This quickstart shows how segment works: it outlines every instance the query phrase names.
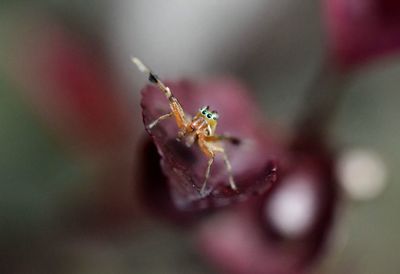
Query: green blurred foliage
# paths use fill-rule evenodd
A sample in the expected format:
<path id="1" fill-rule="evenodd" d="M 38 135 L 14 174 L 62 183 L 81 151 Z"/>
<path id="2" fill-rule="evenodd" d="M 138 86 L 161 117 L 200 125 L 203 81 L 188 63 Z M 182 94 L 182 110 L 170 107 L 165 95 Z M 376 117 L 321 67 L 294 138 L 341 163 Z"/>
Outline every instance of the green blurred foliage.
<path id="1" fill-rule="evenodd" d="M 62 205 L 70 201 L 72 191 L 83 178 L 84 172 L 75 159 L 59 144 L 55 140 L 48 129 L 34 115 L 30 107 L 26 105 L 21 97 L 21 93 L 9 82 L 5 79 L 4 75 L 0 75 L 0 196 L 0 234 L 3 238 L 9 232 L 15 233 L 19 230 L 29 231 L 31 229 L 39 229 L 42 224 L 54 221 Z"/>

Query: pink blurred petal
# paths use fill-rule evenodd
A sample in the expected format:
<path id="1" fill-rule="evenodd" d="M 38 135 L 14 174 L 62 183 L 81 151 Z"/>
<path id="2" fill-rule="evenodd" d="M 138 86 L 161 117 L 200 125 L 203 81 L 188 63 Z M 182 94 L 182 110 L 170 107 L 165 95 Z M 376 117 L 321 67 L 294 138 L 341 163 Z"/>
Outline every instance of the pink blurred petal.
<path id="1" fill-rule="evenodd" d="M 10 62 L 6 64 L 6 69 L 21 91 L 21 97 L 46 129 L 63 145 L 72 151 L 82 163 L 82 168 L 90 169 L 85 171 L 90 179 L 95 181 L 89 197 L 85 197 L 85 206 L 78 208 L 79 214 L 73 212 L 73 218 L 83 218 L 85 223 L 101 223 L 105 225 L 130 222 L 133 210 L 131 183 L 135 129 L 134 125 L 141 119 L 133 116 L 135 103 L 121 87 L 115 77 L 114 72 L 100 43 L 89 34 L 83 32 L 78 23 L 74 27 L 48 13 L 40 12 L 26 11 L 19 15 L 12 26 L 13 34 L 8 41 L 12 46 L 7 54 Z"/>
<path id="2" fill-rule="evenodd" d="M 292 274 L 309 273 L 310 269 L 323 252 L 331 227 L 336 206 L 336 184 L 332 172 L 332 163 L 328 154 L 321 151 L 294 150 L 292 159 L 286 163 L 277 183 L 272 186 L 271 190 L 260 197 L 256 198 L 220 213 L 209 220 L 204 221 L 199 230 L 198 243 L 205 257 L 225 273 L 238 274 L 257 273 L 264 274 Z M 311 207 L 306 207 L 308 217 L 302 220 L 308 222 L 298 234 L 296 230 L 285 228 L 283 226 L 297 225 L 294 220 L 279 221 L 271 210 L 276 210 L 277 206 L 271 208 L 275 200 L 284 197 L 277 194 L 291 190 L 287 186 L 291 184 L 298 185 L 302 187 L 307 186 L 314 200 Z M 292 214 L 298 214 L 297 208 L 289 207 L 292 212 L 282 211 L 280 218 L 298 218 Z M 290 200 L 284 199 L 282 203 L 296 203 L 296 193 L 291 193 Z M 304 195 L 300 191 L 297 195 Z"/>
<path id="3" fill-rule="evenodd" d="M 9 54 L 11 62 L 9 68 L 15 79 L 23 88 L 24 97 L 35 107 L 34 111 L 40 115 L 50 126 L 56 130 L 61 138 L 68 142 L 75 140 L 76 144 L 86 146 L 86 148 L 103 149 L 107 146 L 119 145 L 122 140 L 126 141 L 132 136 L 131 115 L 134 102 L 130 102 L 115 79 L 111 66 L 107 62 L 105 53 L 90 36 L 81 34 L 79 29 L 70 28 L 61 22 L 43 13 L 40 19 L 28 13 L 23 22 L 30 27 L 16 26 L 13 31 L 17 33 L 11 42 L 14 46 Z"/>
<path id="4" fill-rule="evenodd" d="M 327 25 L 329 40 L 329 46 L 335 61 L 344 68 L 366 63 L 370 61 L 399 51 L 400 47 L 400 2 L 396 0 L 324 0 L 324 6 L 325 18 Z"/>

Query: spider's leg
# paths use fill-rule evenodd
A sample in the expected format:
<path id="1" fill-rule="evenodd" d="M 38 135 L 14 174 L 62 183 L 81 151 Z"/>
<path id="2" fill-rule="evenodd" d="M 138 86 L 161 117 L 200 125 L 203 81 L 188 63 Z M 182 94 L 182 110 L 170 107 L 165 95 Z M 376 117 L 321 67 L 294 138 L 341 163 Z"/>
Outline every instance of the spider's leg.
<path id="1" fill-rule="evenodd" d="M 204 194 L 206 188 L 207 182 L 209 178 L 210 174 L 211 166 L 212 165 L 214 161 L 214 157 L 210 158 L 209 157 L 207 168 L 205 174 L 204 181 L 200 191 L 201 194 Z"/>
<path id="2" fill-rule="evenodd" d="M 226 168 L 228 172 L 229 180 L 230 185 L 233 190 L 237 191 L 237 187 L 234 180 L 233 176 L 232 169 L 229 159 L 225 151 L 223 149 L 222 154 L 223 152 L 224 161 Z"/>
<path id="3" fill-rule="evenodd" d="M 227 141 L 235 145 L 239 145 L 241 142 L 241 140 L 237 137 L 231 135 L 225 134 L 221 134 L 223 135 L 216 135 L 206 136 L 206 140 L 210 142 Z"/>
<path id="4" fill-rule="evenodd" d="M 203 185 L 201 189 L 201 193 L 204 193 L 204 191 L 206 187 L 207 180 L 209 179 L 210 169 L 214 159 L 216 153 L 222 153 L 224 160 L 225 165 L 228 173 L 230 187 L 234 190 L 236 191 L 237 189 L 233 176 L 232 168 L 228 157 L 223 147 L 219 144 L 212 141 L 209 141 L 209 138 L 214 136 L 200 136 L 198 142 L 199 146 L 201 150 L 209 159 L 208 164 L 205 175 L 205 179 Z"/>
<path id="5" fill-rule="evenodd" d="M 152 129 L 153 127 L 157 125 L 157 123 L 170 117 L 173 115 L 173 112 L 172 112 L 165 114 L 159 117 L 148 125 L 148 127 L 147 125 L 148 129 Z"/>
<path id="6" fill-rule="evenodd" d="M 205 136 L 199 136 L 198 142 L 200 149 L 208 158 L 208 163 L 205 174 L 203 184 L 200 191 L 200 194 L 203 195 L 205 191 L 208 179 L 209 179 L 211 166 L 213 164 L 214 160 L 215 154 L 209 146 L 206 140 L 205 141 Z"/>
<path id="7" fill-rule="evenodd" d="M 150 83 L 155 84 L 165 95 L 168 99 L 172 114 L 174 117 L 178 127 L 181 130 L 185 130 L 188 124 L 188 120 L 185 116 L 183 109 L 177 98 L 173 95 L 170 89 L 160 80 L 156 74 L 155 74 L 137 58 L 133 57 L 132 62 L 136 64 L 139 69 L 140 70 L 148 75 L 148 79 Z"/>

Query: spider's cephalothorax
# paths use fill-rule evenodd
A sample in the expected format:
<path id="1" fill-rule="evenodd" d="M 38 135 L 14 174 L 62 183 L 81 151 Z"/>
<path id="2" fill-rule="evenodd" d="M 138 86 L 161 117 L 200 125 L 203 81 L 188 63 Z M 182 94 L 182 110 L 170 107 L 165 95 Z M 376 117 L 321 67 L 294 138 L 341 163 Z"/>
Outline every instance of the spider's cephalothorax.
<path id="1" fill-rule="evenodd" d="M 188 126 L 178 132 L 178 139 L 184 140 L 186 145 L 190 146 L 197 140 L 200 135 L 211 136 L 215 135 L 215 132 L 217 124 L 217 120 L 219 117 L 216 111 L 210 111 L 208 106 L 203 106 L 191 120 L 188 124 Z"/>
<path id="2" fill-rule="evenodd" d="M 206 169 L 204 182 L 199 193 L 204 194 L 210 173 L 211 165 L 213 164 L 216 153 L 221 153 L 223 157 L 229 176 L 229 184 L 233 190 L 237 190 L 237 188 L 233 178 L 231 164 L 223 147 L 221 141 L 225 140 L 237 143 L 239 139 L 226 135 L 217 135 L 216 132 L 217 121 L 219 117 L 216 111 L 210 111 L 209 105 L 202 107 L 192 119 L 189 119 L 178 100 L 172 93 L 168 87 L 164 85 L 154 73 L 149 69 L 137 58 L 132 58 L 132 60 L 138 67 L 141 71 L 148 74 L 148 80 L 155 85 L 164 93 L 168 100 L 171 111 L 168 113 L 161 116 L 147 126 L 150 129 L 157 125 L 158 122 L 170 117 L 174 117 L 179 130 L 178 135 L 178 139 L 185 140 L 186 145 L 190 146 L 195 143 L 197 143 L 202 152 L 208 159 L 208 164 Z"/>
<path id="3" fill-rule="evenodd" d="M 217 121 L 219 117 L 218 113 L 215 111 L 211 111 L 209 110 L 209 106 L 205 106 L 198 110 L 199 111 L 195 117 L 193 118 L 192 123 L 196 128 L 197 125 L 201 126 L 198 128 L 201 129 L 205 130 L 207 135 L 214 135 L 217 124 Z"/>

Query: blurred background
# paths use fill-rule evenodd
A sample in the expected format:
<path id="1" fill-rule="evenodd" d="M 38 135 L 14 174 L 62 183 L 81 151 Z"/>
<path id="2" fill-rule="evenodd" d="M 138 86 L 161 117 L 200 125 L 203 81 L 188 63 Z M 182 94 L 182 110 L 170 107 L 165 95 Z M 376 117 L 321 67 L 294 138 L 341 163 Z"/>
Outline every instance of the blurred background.
<path id="1" fill-rule="evenodd" d="M 139 160 L 141 140 L 145 134 L 140 111 L 140 89 L 145 83 L 145 77 L 130 63 L 130 55 L 138 56 L 152 67 L 162 78 L 173 79 L 187 78 L 199 81 L 222 76 L 233 77 L 245 85 L 260 105 L 266 120 L 281 128 L 282 132 L 291 132 L 296 119 L 313 107 L 315 92 L 334 103 L 331 110 L 333 119 L 326 121 L 330 141 L 336 148 L 341 195 L 328 251 L 313 271 L 317 273 L 398 273 L 400 269 L 398 257 L 400 251 L 399 186 L 400 142 L 399 112 L 400 58 L 395 51 L 400 48 L 400 6 L 393 0 L 351 0 L 297 1 L 291 0 L 235 1 L 80 1 L 43 0 L 39 1 L 3 1 L 0 10 L 0 273 L 220 273 L 196 248 L 196 234 L 159 220 L 145 213 L 135 197 L 136 166 Z M 352 166 L 356 173 L 347 172 Z"/>

